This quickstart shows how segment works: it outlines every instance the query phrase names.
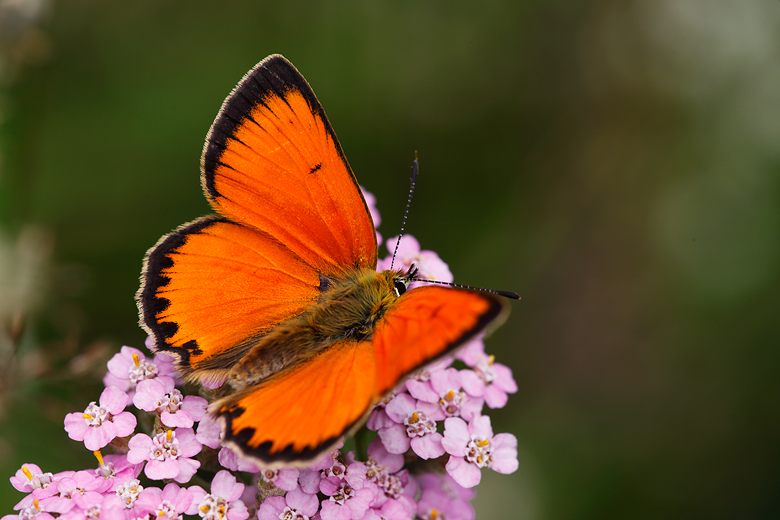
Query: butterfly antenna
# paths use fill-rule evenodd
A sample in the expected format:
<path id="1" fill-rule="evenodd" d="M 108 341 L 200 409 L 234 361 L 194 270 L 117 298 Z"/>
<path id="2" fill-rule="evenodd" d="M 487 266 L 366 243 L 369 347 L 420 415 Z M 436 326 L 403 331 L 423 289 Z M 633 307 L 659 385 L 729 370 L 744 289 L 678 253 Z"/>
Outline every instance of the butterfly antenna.
<path id="1" fill-rule="evenodd" d="M 400 231 L 392 257 L 390 269 L 392 270 L 394 262 L 401 239 L 403 235 L 406 222 L 412 198 L 416 183 L 419 167 L 417 156 L 415 151 L 415 158 L 412 165 L 411 184 L 406 207 Z"/>
<path id="2" fill-rule="evenodd" d="M 519 295 L 513 292 L 489 289 L 481 288 L 453 283 L 451 282 L 446 282 L 421 278 L 412 278 L 408 281 L 412 281 L 445 285 L 453 287 L 489 293 L 512 299 L 520 299 Z"/>

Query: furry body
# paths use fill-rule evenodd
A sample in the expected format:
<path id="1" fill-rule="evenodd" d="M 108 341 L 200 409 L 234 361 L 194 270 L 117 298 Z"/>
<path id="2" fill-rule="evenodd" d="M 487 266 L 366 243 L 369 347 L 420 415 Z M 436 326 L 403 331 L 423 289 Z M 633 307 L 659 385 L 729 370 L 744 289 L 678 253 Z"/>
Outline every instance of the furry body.
<path id="1" fill-rule="evenodd" d="M 294 366 L 318 354 L 338 342 L 349 339 L 359 341 L 370 340 L 375 324 L 399 297 L 398 281 L 406 285 L 405 274 L 400 271 L 386 271 L 379 273 L 369 269 L 355 269 L 346 272 L 343 278 L 327 280 L 326 289 L 317 301 L 303 313 L 287 320 L 259 339 L 230 371 L 229 380 L 234 388 L 242 388 L 256 384 L 290 366 Z"/>

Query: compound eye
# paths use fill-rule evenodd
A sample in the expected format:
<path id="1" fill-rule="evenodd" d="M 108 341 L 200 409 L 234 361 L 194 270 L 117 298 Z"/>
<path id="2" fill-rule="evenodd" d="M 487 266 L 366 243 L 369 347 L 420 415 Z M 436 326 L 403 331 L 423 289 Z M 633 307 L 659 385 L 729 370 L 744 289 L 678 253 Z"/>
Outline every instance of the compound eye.
<path id="1" fill-rule="evenodd" d="M 400 279 L 394 279 L 393 282 L 396 293 L 399 297 L 406 292 L 407 288 L 405 282 Z"/>

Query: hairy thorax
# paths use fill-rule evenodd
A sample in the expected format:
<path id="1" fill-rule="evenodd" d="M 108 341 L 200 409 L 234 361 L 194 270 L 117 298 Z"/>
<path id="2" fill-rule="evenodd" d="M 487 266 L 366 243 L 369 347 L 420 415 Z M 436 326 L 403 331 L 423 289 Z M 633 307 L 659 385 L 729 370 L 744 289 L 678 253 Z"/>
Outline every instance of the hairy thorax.
<path id="1" fill-rule="evenodd" d="M 406 273 L 399 271 L 386 271 L 379 273 L 369 269 L 356 269 L 345 273 L 341 278 L 322 278 L 322 292 L 318 300 L 301 314 L 287 320 L 262 337 L 232 370 L 229 379 L 234 387 L 239 388 L 258 383 L 287 367 L 295 365 L 325 350 L 337 342 L 348 340 L 359 341 L 370 340 L 376 323 L 393 304 L 403 291 L 399 291 L 399 283 L 405 287 Z"/>

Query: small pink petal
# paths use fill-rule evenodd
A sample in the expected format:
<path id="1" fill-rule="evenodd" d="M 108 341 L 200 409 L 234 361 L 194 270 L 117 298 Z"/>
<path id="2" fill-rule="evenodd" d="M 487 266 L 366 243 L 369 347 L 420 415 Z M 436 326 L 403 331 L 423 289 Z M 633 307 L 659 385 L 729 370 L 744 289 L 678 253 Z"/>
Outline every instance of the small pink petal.
<path id="1" fill-rule="evenodd" d="M 340 479 L 337 477 L 327 477 L 320 480 L 319 485 L 319 491 L 328 496 L 334 495 L 341 483 Z"/>
<path id="2" fill-rule="evenodd" d="M 321 481 L 320 471 L 312 470 L 301 470 L 299 477 L 299 481 L 301 490 L 309 494 L 316 494 L 319 490 L 320 481 Z"/>
<path id="3" fill-rule="evenodd" d="M 469 433 L 467 424 L 462 419 L 455 417 L 445 419 L 445 425 L 444 438 L 441 443 L 446 452 L 452 455 L 462 457 L 464 454 L 464 450 L 471 438 Z"/>
<path id="4" fill-rule="evenodd" d="M 192 501 L 184 514 L 193 515 L 198 514 L 200 504 L 205 497 L 208 493 L 204 489 L 197 485 L 193 485 L 186 489 L 192 494 Z"/>
<path id="5" fill-rule="evenodd" d="M 196 436 L 196 439 L 204 445 L 208 446 L 209 448 L 216 449 L 220 447 L 220 443 L 221 427 L 218 421 L 214 416 L 208 415 L 199 423 Z"/>
<path id="6" fill-rule="evenodd" d="M 488 416 L 477 416 L 468 424 L 468 432 L 472 435 L 477 435 L 492 440 L 493 434 L 490 417 Z"/>
<path id="7" fill-rule="evenodd" d="M 139 433 L 134 436 L 129 440 L 128 445 L 129 450 L 127 456 L 128 461 L 134 464 L 137 464 L 142 462 L 148 460 L 153 442 L 149 436 Z"/>
<path id="8" fill-rule="evenodd" d="M 347 505 L 351 511 L 351 520 L 358 520 L 363 518 L 374 496 L 373 491 L 368 488 L 365 488 L 355 491 L 355 496 L 346 501 L 345 505 Z"/>
<path id="9" fill-rule="evenodd" d="M 86 448 L 91 451 L 99 450 L 109 444 L 116 436 L 116 427 L 111 421 L 105 421 L 99 426 L 89 428 L 86 432 L 84 438 L 84 443 Z"/>
<path id="10" fill-rule="evenodd" d="M 194 431 L 188 428 L 180 428 L 176 430 L 176 437 L 179 442 L 179 457 L 192 457 L 201 451 L 202 447 L 201 443 L 197 441 Z"/>
<path id="11" fill-rule="evenodd" d="M 266 498 L 260 506 L 257 512 L 257 516 L 258 520 L 279 520 L 280 515 L 286 506 L 285 497 L 272 496 L 267 498 Z"/>
<path id="12" fill-rule="evenodd" d="M 147 463 L 144 469 L 144 472 L 146 476 L 153 480 L 173 479 L 178 476 L 180 471 L 179 466 L 179 461 L 170 459 L 164 461 L 156 460 L 152 460 Z"/>
<path id="13" fill-rule="evenodd" d="M 86 433 L 90 426 L 85 421 L 83 417 L 83 413 L 76 412 L 74 413 L 70 413 L 65 416 L 64 423 L 64 427 L 70 438 L 79 441 L 83 441 Z"/>
<path id="14" fill-rule="evenodd" d="M 108 410 L 111 414 L 115 415 L 118 414 L 124 410 L 129 399 L 128 395 L 118 387 L 114 386 L 108 386 L 101 394 L 99 401 L 100 406 Z"/>
<path id="15" fill-rule="evenodd" d="M 391 426 L 395 423 L 387 414 L 383 408 L 375 408 L 369 417 L 367 421 L 366 425 L 368 429 L 374 431 Z"/>
<path id="16" fill-rule="evenodd" d="M 470 488 L 476 486 L 481 481 L 481 471 L 477 466 L 468 462 L 462 457 L 451 456 L 446 465 L 446 470 L 458 484 L 466 488 Z"/>
<path id="17" fill-rule="evenodd" d="M 411 439 L 410 443 L 413 450 L 419 457 L 426 460 L 437 458 L 445 453 L 445 450 L 442 443 L 443 439 L 442 435 L 438 433 L 432 433 L 422 436 L 424 437 L 415 437 Z"/>
<path id="18" fill-rule="evenodd" d="M 158 377 L 154 379 L 146 379 L 139 381 L 136 387 L 136 392 L 133 397 L 133 403 L 137 408 L 149 412 L 156 411 L 159 399 L 165 395 L 165 387 Z"/>
<path id="19" fill-rule="evenodd" d="M 385 409 L 386 412 L 391 419 L 397 423 L 402 423 L 406 419 L 408 415 L 415 411 L 416 405 L 416 400 L 409 395 L 404 393 L 405 394 L 399 394 L 388 403 Z"/>
<path id="20" fill-rule="evenodd" d="M 351 520 L 352 516 L 352 512 L 348 506 L 344 505 L 340 505 L 330 500 L 324 500 L 320 511 L 320 515 L 323 520 Z"/>
<path id="21" fill-rule="evenodd" d="M 431 386 L 430 382 L 420 381 L 413 379 L 406 380 L 406 387 L 410 394 L 416 399 L 431 403 L 438 402 L 439 396 Z"/>
<path id="22" fill-rule="evenodd" d="M 211 492 L 223 498 L 229 502 L 233 502 L 239 499 L 245 487 L 243 483 L 238 483 L 236 477 L 226 470 L 220 470 L 213 479 L 211 485 Z"/>
<path id="23" fill-rule="evenodd" d="M 193 418 L 185 411 L 181 409 L 174 413 L 165 411 L 160 414 L 160 419 L 163 424 L 171 428 L 191 428 L 194 424 Z"/>
<path id="24" fill-rule="evenodd" d="M 404 464 L 404 458 L 402 454 L 392 454 L 386 450 L 380 438 L 375 438 L 370 444 L 368 448 L 368 455 L 376 461 L 379 465 L 386 466 L 391 474 L 400 470 Z"/>
<path id="25" fill-rule="evenodd" d="M 486 387 L 484 395 L 485 401 L 490 408 L 495 409 L 503 408 L 507 403 L 508 397 L 506 392 L 494 384 L 491 384 Z"/>
<path id="26" fill-rule="evenodd" d="M 298 487 L 298 478 L 300 471 L 295 468 L 283 468 L 278 471 L 276 480 L 273 482 L 277 487 L 285 491 L 292 491 Z"/>
<path id="27" fill-rule="evenodd" d="M 179 458 L 178 460 L 179 470 L 178 474 L 173 479 L 180 483 L 185 483 L 189 481 L 196 472 L 199 467 L 201 463 L 199 461 L 188 458 Z"/>
<path id="28" fill-rule="evenodd" d="M 462 387 L 466 392 L 468 394 L 475 397 L 483 397 L 486 387 L 484 382 L 474 370 L 461 370 L 461 379 Z"/>
<path id="29" fill-rule="evenodd" d="M 295 509 L 307 516 L 311 517 L 316 513 L 319 506 L 319 501 L 316 494 L 309 494 L 305 492 L 300 488 L 296 488 L 289 491 L 286 496 L 286 501 L 289 506 L 290 507 Z"/>
<path id="30" fill-rule="evenodd" d="M 208 406 L 208 401 L 202 397 L 189 395 L 184 397 L 182 402 L 181 409 L 185 411 L 196 421 L 200 421 L 206 414 Z"/>
<path id="31" fill-rule="evenodd" d="M 417 407 L 417 411 L 424 413 L 427 417 L 435 421 L 442 421 L 447 417 L 442 408 L 437 402 L 429 402 L 419 401 Z M 437 399 L 438 402 L 438 396 Z"/>
<path id="32" fill-rule="evenodd" d="M 130 435 L 135 429 L 137 425 L 137 419 L 131 412 L 123 412 L 114 416 L 112 421 L 116 428 L 116 437 L 124 437 Z"/>
<path id="33" fill-rule="evenodd" d="M 410 440 L 406 432 L 406 428 L 401 424 L 395 424 L 394 426 L 387 428 L 380 429 L 378 433 L 386 449 L 389 453 L 402 454 L 408 450 L 410 446 Z"/>
<path id="34" fill-rule="evenodd" d="M 231 504 L 227 514 L 227 520 L 246 520 L 249 516 L 249 512 L 246 505 L 241 501 L 236 501 Z"/>
<path id="35" fill-rule="evenodd" d="M 499 363 L 494 363 L 492 367 L 496 374 L 496 378 L 492 383 L 508 393 L 516 393 L 518 389 L 517 384 L 514 380 L 511 368 Z"/>

